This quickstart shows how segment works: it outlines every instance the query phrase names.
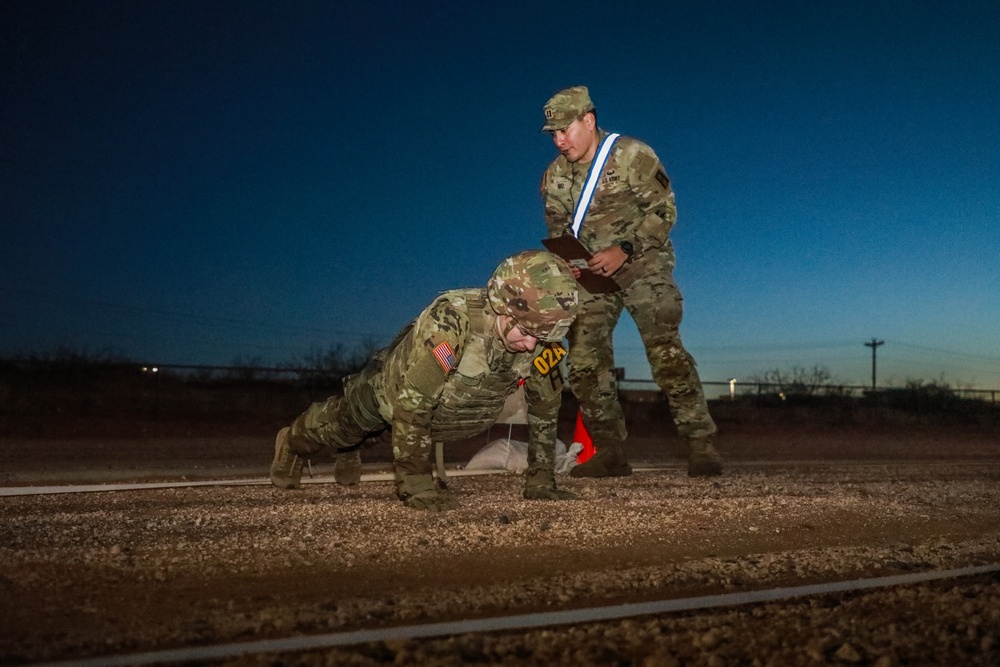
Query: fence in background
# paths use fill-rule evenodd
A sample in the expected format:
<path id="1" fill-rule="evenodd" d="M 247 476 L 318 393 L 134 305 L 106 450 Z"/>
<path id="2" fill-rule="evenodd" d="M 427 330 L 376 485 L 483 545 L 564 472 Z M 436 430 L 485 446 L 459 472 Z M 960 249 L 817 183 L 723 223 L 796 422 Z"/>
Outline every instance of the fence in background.
<path id="1" fill-rule="evenodd" d="M 274 367 L 243 365 L 226 366 L 179 364 L 145 365 L 130 363 L 112 364 L 84 363 L 71 365 L 71 370 L 75 375 L 86 374 L 89 367 L 95 370 L 111 367 L 140 374 L 149 381 L 155 381 L 162 374 L 170 374 L 174 379 L 207 381 L 220 380 L 233 380 L 245 382 L 270 381 L 293 381 L 326 384 L 332 381 L 336 383 L 351 370 L 301 367 Z M 708 400 L 771 396 L 783 398 L 787 395 L 839 396 L 860 398 L 872 394 L 924 390 L 966 399 L 977 399 L 996 404 L 1000 389 L 982 389 L 960 388 L 934 384 L 902 387 L 886 386 L 873 389 L 868 385 L 794 384 L 730 380 L 726 381 L 702 381 Z M 625 378 L 624 368 L 616 370 L 619 388 L 626 391 L 659 393 L 659 388 L 653 380 Z M 36 361 L 3 360 L 4 364 L 22 368 L 45 367 L 49 373 L 67 364 L 57 361 L 48 364 Z"/>
<path id="2" fill-rule="evenodd" d="M 792 394 L 804 394 L 822 396 L 862 397 L 867 395 L 890 392 L 913 391 L 915 387 L 877 387 L 874 391 L 870 385 L 819 385 L 800 387 L 790 387 L 776 383 L 745 381 L 737 382 L 702 381 L 703 388 L 708 399 L 729 399 L 734 400 L 739 397 L 762 396 L 768 395 L 781 397 Z M 971 389 L 933 386 L 940 391 L 960 398 L 975 399 L 996 403 L 1000 389 Z M 653 380 L 619 379 L 618 384 L 620 389 L 635 391 L 659 392 L 659 388 Z"/>

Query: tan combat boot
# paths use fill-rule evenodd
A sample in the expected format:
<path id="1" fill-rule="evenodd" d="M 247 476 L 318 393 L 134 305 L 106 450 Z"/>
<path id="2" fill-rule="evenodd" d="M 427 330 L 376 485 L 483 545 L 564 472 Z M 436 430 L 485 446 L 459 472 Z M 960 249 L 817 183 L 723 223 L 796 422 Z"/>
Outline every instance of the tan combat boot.
<path id="1" fill-rule="evenodd" d="M 571 500 L 577 497 L 571 492 L 557 488 L 554 472 L 551 468 L 534 466 L 530 466 L 525 475 L 525 485 L 523 493 L 523 498 L 531 500 Z"/>
<path id="2" fill-rule="evenodd" d="M 717 451 L 709 438 L 692 438 L 689 442 L 689 463 L 688 474 L 693 477 L 708 476 L 715 476 L 723 474 L 721 460 Z"/>
<path id="3" fill-rule="evenodd" d="M 571 468 L 570 473 L 571 477 L 591 477 L 595 478 L 627 476 L 631 475 L 632 470 L 619 443 L 615 443 L 597 447 L 596 454 L 585 462 Z"/>
<path id="4" fill-rule="evenodd" d="M 341 485 L 350 486 L 358 485 L 361 477 L 362 463 L 359 450 L 353 450 L 354 451 L 339 452 L 335 455 L 335 459 L 333 471 L 334 477 L 336 482 Z"/>
<path id="5" fill-rule="evenodd" d="M 270 480 L 275 487 L 289 490 L 301 488 L 301 474 L 304 461 L 303 457 L 295 453 L 290 447 L 288 435 L 290 430 L 287 426 L 278 432 L 275 443 L 275 453 L 270 469 Z"/>

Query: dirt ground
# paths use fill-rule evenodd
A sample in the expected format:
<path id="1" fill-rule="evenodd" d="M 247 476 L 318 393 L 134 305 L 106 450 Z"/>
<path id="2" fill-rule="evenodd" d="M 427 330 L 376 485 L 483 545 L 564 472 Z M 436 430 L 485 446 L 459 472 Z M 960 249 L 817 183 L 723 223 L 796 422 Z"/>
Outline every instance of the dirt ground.
<path id="1" fill-rule="evenodd" d="M 670 438 L 636 438 L 629 447 L 636 474 L 614 480 L 559 479 L 578 499 L 559 503 L 523 501 L 517 475 L 452 477 L 448 485 L 461 504 L 455 512 L 436 514 L 404 509 L 385 480 L 345 489 L 327 481 L 329 459 L 313 467 L 320 480 L 292 493 L 264 483 L 272 436 L 212 439 L 0 441 L 4 487 L 127 481 L 233 479 L 242 485 L 0 497 L 0 664 L 17 664 L 134 654 L 138 652 L 663 599 L 1000 563 L 1000 441 L 990 435 L 746 432 L 720 441 L 727 469 L 719 479 L 689 479 L 680 442 Z M 875 665 L 1000 664 L 1000 578 L 986 575 L 943 583 L 537 630 L 363 644 L 351 647 L 242 656 L 216 662 L 234 664 L 376 665 L 529 664 L 719 665 L 871 664 Z M 450 448 L 449 463 L 458 466 L 503 430 Z M 382 442 L 365 452 L 366 472 L 388 471 L 388 452 Z"/>

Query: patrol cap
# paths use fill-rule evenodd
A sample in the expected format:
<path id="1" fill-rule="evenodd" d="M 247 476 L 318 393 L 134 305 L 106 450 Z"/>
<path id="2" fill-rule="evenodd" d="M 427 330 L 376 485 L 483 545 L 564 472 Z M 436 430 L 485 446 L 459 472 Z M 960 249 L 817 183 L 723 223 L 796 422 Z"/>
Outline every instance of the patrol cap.
<path id="1" fill-rule="evenodd" d="M 595 109 L 586 86 L 575 86 L 561 90 L 549 99 L 544 108 L 545 123 L 542 130 L 547 131 L 563 130 L 586 113 Z"/>

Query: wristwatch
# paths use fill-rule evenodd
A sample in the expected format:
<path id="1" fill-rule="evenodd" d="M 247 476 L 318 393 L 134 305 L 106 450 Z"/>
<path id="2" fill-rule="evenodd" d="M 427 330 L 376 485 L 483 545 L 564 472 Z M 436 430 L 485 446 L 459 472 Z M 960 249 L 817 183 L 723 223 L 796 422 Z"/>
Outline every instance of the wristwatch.
<path id="1" fill-rule="evenodd" d="M 630 263 L 633 261 L 634 257 L 635 250 L 633 244 L 627 240 L 623 240 L 619 244 L 624 253 L 628 256 L 627 257 L 626 263 Z"/>

